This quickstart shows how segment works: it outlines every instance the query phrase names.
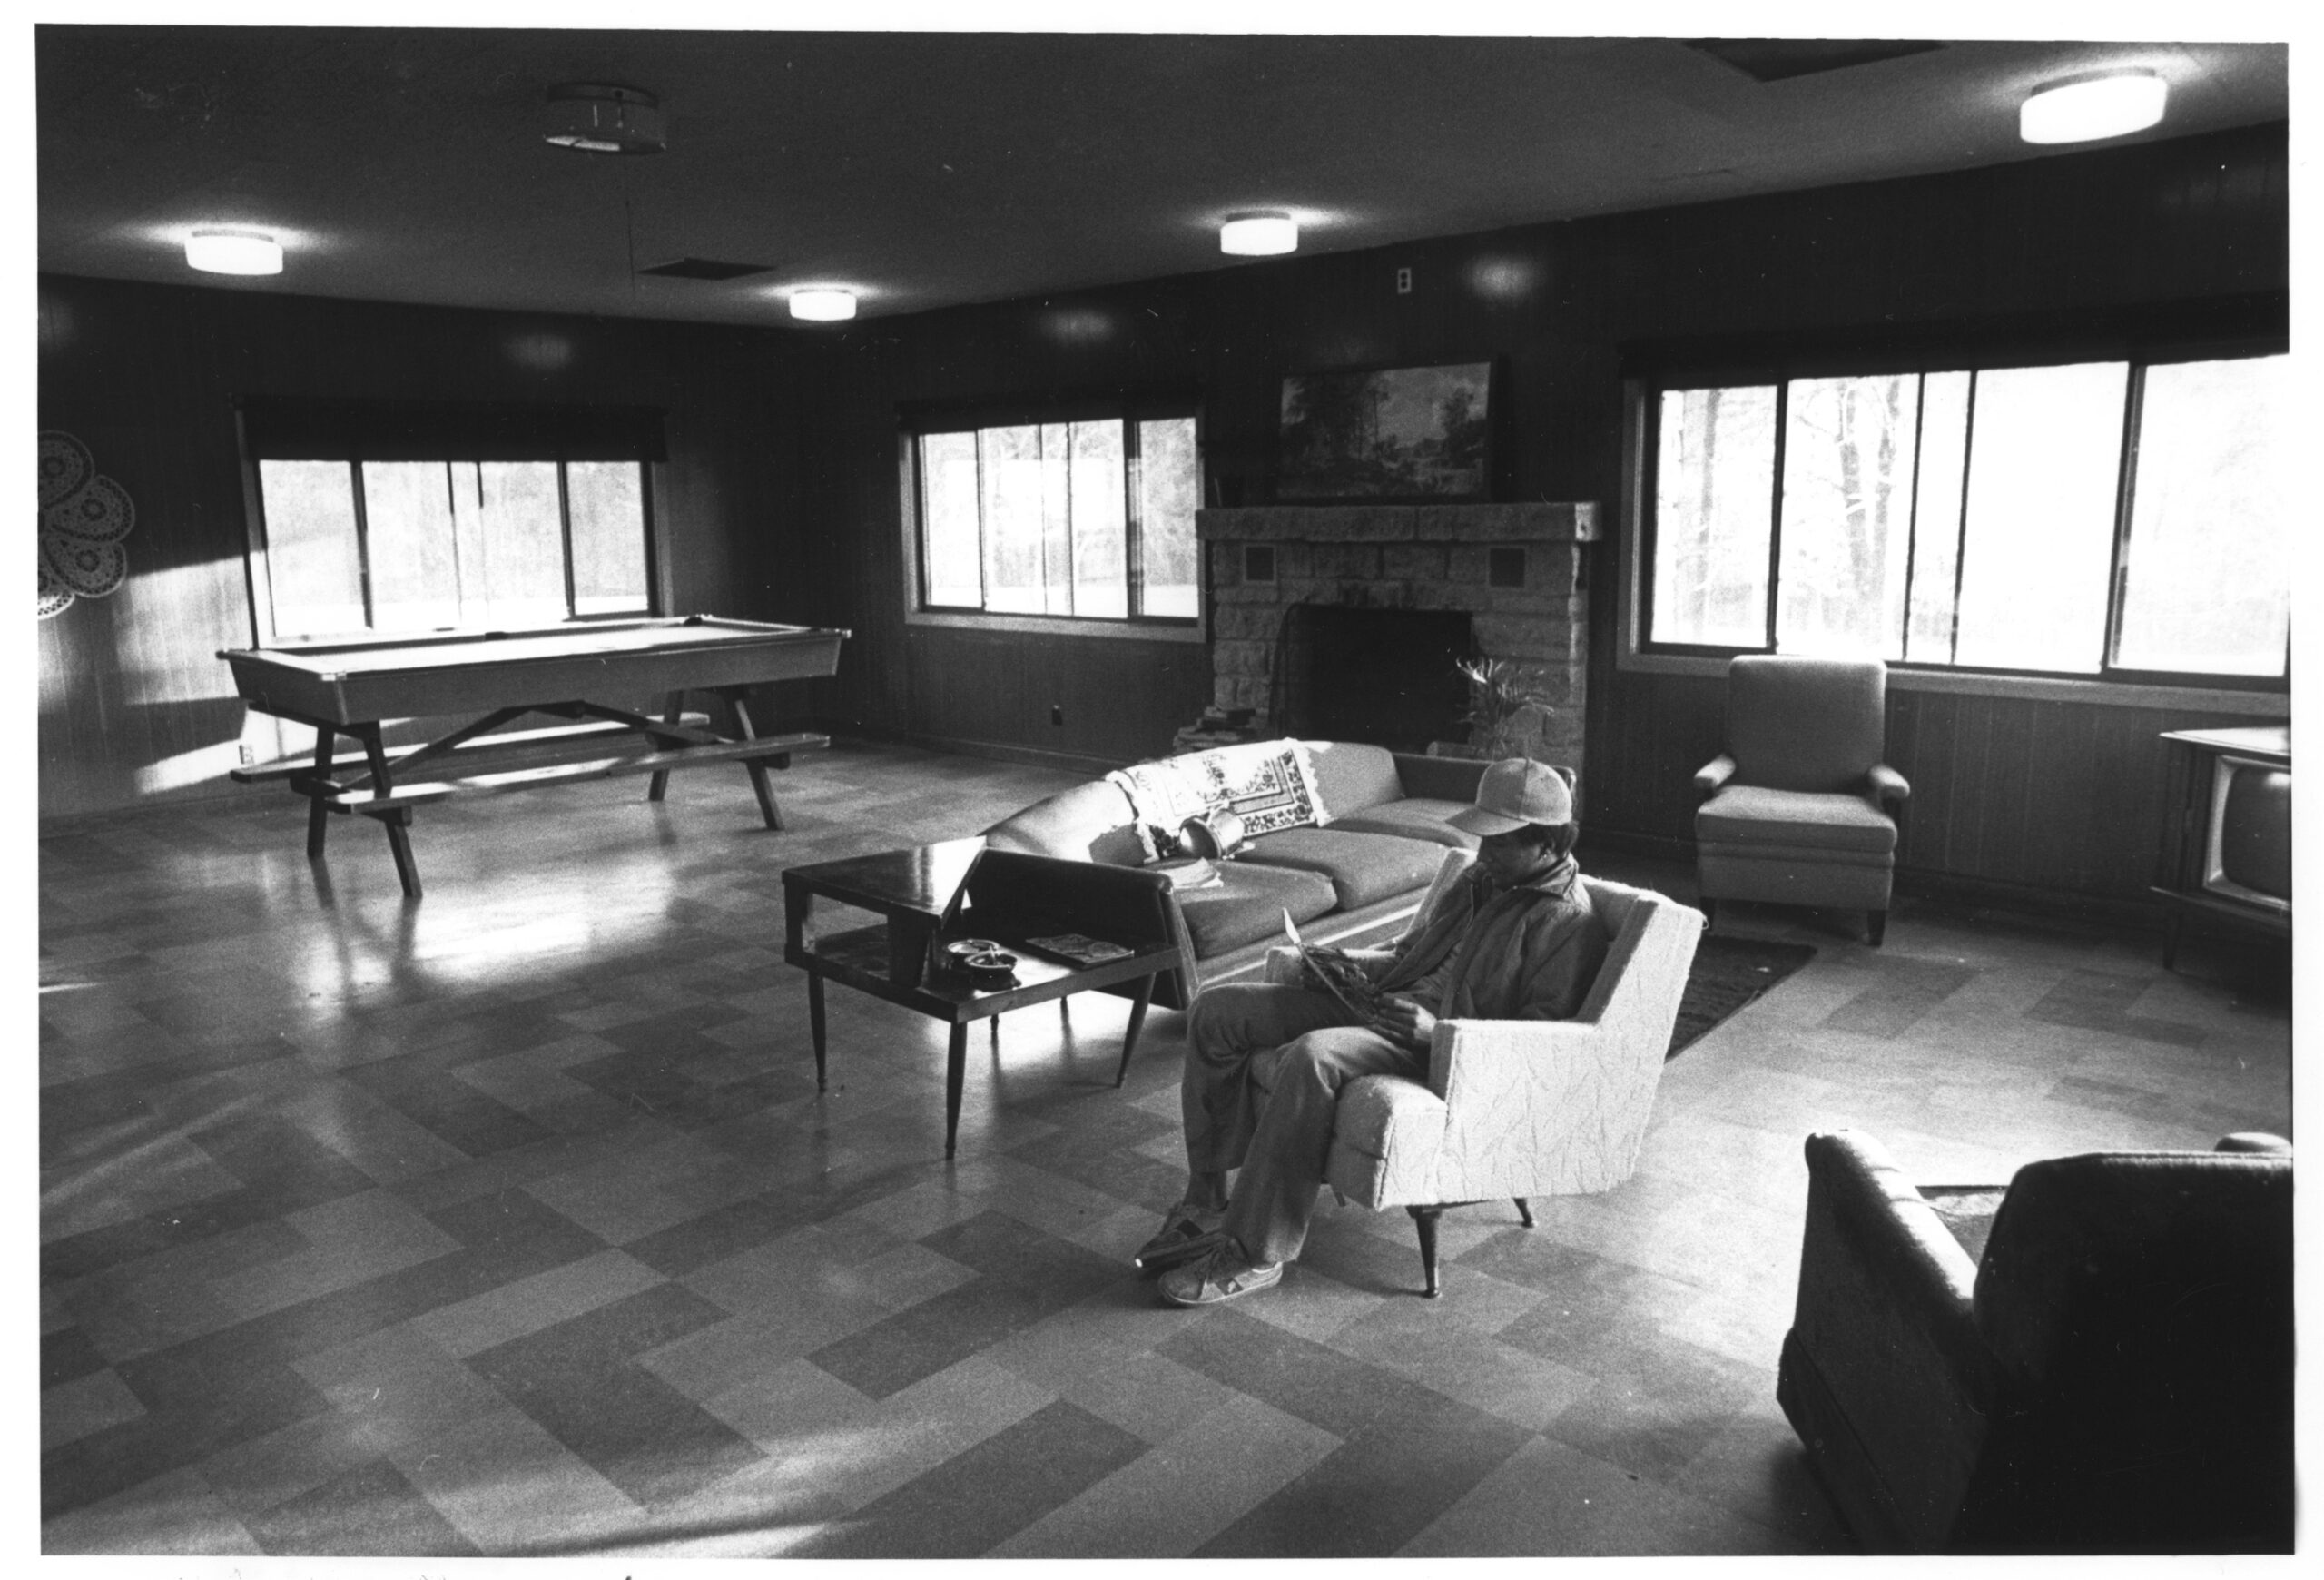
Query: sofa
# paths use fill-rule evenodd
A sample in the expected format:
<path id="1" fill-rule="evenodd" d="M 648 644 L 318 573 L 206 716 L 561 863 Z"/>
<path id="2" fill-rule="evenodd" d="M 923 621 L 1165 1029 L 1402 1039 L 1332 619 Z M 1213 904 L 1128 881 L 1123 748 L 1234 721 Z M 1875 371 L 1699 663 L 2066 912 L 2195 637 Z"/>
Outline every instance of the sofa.
<path id="1" fill-rule="evenodd" d="M 1183 1010 L 1202 984 L 1258 970 L 1282 934 L 1286 911 L 1310 943 L 1352 943 L 1384 936 L 1410 918 L 1438 873 L 1447 848 L 1473 850 L 1477 839 L 1450 825 L 1452 815 L 1472 805 L 1484 762 L 1402 754 L 1364 743 L 1302 743 L 1315 804 L 1315 822 L 1256 834 L 1233 858 L 1213 863 L 1216 882 L 1174 891 L 1171 924 L 1196 967 L 1192 973 L 1171 973 L 1156 983 L 1155 1003 Z M 1143 828 L 1130 795 L 1112 776 L 1073 787 L 1025 808 L 983 831 L 989 848 L 1123 865 L 1144 865 L 1154 858 L 1152 828 Z M 1167 760 L 1174 766 L 1197 770 L 1212 752 Z"/>

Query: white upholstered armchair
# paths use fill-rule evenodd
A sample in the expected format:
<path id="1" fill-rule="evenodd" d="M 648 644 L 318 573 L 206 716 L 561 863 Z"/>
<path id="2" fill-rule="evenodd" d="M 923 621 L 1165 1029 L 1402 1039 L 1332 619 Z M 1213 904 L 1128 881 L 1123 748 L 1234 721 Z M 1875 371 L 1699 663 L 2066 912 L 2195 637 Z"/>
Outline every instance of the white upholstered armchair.
<path id="1" fill-rule="evenodd" d="M 1506 1198 L 1531 1228 L 1530 1196 L 1600 1192 L 1628 1179 L 1635 1166 L 1703 920 L 1700 913 L 1659 894 L 1585 877 L 1582 884 L 1611 938 L 1608 955 L 1580 1012 L 1571 1022 L 1451 1020 L 1437 1023 L 1427 1085 L 1391 1076 L 1359 1077 L 1341 1092 L 1325 1180 L 1340 1196 L 1369 1209 L 1405 1206 L 1418 1227 L 1427 1296 L 1439 1294 L 1435 1223 L 1445 1207 Z M 1269 956 L 1268 981 L 1300 981 L 1297 955 L 1286 948 Z M 1435 881 L 1441 889 L 1465 868 L 1467 853 L 1453 853 Z"/>

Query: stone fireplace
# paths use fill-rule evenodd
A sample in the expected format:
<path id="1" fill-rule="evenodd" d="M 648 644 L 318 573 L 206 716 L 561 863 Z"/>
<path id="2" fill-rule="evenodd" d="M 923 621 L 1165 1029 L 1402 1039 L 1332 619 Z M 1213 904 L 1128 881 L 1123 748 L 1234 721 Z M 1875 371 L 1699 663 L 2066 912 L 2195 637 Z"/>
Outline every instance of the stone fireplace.
<path id="1" fill-rule="evenodd" d="M 1275 734 L 1279 653 L 1287 609 L 1301 604 L 1467 612 L 1479 655 L 1520 663 L 1531 672 L 1552 704 L 1537 755 L 1581 772 L 1588 644 L 1582 547 L 1599 538 L 1597 506 L 1584 502 L 1462 505 L 1319 505 L 1202 509 L 1196 518 L 1209 580 L 1215 706 L 1221 710 L 1252 708 L 1258 730 Z"/>

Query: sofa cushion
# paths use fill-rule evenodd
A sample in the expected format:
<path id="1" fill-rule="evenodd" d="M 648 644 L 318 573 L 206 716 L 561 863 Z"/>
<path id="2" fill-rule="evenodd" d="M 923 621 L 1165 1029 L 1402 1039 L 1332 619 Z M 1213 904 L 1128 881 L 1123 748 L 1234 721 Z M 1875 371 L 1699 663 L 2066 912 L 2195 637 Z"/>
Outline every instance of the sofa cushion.
<path id="1" fill-rule="evenodd" d="M 1758 785 L 1728 784 L 1701 807 L 1695 817 L 1698 842 L 1817 847 L 1885 854 L 1896 850 L 1896 825 L 1863 796 L 1771 789 Z"/>
<path id="2" fill-rule="evenodd" d="M 1305 742 L 1318 801 L 1317 825 L 1327 824 L 1368 808 L 1403 798 L 1404 793 L 1393 755 L 1384 747 L 1362 743 Z"/>
<path id="3" fill-rule="evenodd" d="M 1443 847 L 1427 841 L 1374 833 L 1350 831 L 1338 825 L 1327 829 L 1294 829 L 1260 837 L 1237 859 L 1244 864 L 1275 866 L 1317 874 L 1332 883 L 1338 910 L 1354 910 L 1401 894 L 1416 893 L 1427 885 L 1444 859 Z"/>
<path id="4" fill-rule="evenodd" d="M 1076 786 L 1028 806 L 984 831 L 992 848 L 1069 859 L 1082 859 L 1123 865 L 1139 865 L 1146 858 L 1136 834 L 1129 801 L 1120 789 L 1104 781 L 1095 781 Z"/>
<path id="5" fill-rule="evenodd" d="M 1305 923 L 1335 909 L 1335 894 L 1330 882 L 1319 874 L 1282 867 L 1249 865 L 1238 860 L 1216 863 L 1217 884 L 1177 891 L 1177 896 L 1199 960 L 1209 960 L 1282 931 L 1282 913 L 1287 909 L 1296 923 Z"/>
<path id="6" fill-rule="evenodd" d="M 1454 814 L 1469 809 L 1472 802 L 1421 798 L 1405 798 L 1374 805 L 1346 817 L 1334 816 L 1333 830 L 1395 836 L 1409 840 L 1426 841 L 1443 847 L 1475 849 L 1478 839 L 1451 825 L 1450 819 Z"/>

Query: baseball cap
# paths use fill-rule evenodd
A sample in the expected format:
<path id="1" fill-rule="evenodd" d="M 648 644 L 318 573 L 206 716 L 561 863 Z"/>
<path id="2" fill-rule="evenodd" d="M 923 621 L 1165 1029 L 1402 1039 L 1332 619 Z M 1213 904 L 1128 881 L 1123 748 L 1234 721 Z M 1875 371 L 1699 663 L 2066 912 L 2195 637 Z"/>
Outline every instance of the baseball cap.
<path id="1" fill-rule="evenodd" d="M 1561 773 L 1548 765 L 1522 757 L 1495 761 L 1485 769 L 1476 791 L 1474 806 L 1452 815 L 1447 821 L 1457 829 L 1482 835 L 1506 834 L 1530 825 L 1565 825 L 1572 820 L 1571 793 Z"/>

